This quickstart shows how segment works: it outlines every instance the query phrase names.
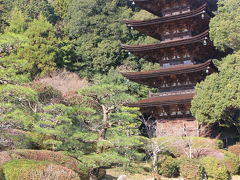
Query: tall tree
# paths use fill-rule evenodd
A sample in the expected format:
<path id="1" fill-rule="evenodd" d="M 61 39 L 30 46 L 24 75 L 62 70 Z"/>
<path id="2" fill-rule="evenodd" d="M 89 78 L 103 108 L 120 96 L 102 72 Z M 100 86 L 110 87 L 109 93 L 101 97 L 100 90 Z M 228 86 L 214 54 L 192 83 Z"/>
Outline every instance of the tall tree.
<path id="1" fill-rule="evenodd" d="M 54 70 L 58 67 L 64 66 L 63 65 L 63 57 L 59 56 L 61 55 L 60 50 L 60 40 L 57 38 L 56 31 L 53 25 L 51 25 L 43 15 L 41 15 L 36 19 L 30 23 L 28 28 L 24 34 L 29 40 L 27 44 L 24 46 L 18 49 L 17 53 L 17 57 L 20 59 L 26 60 L 27 62 L 26 66 L 27 68 L 31 73 L 33 77 L 37 75 L 38 74 L 42 74 L 42 75 L 50 72 Z"/>
<path id="2" fill-rule="evenodd" d="M 230 55 L 224 59 L 224 61 L 221 65 L 219 74 L 216 73 L 206 78 L 207 79 L 196 87 L 197 93 L 192 103 L 192 112 L 196 119 L 201 122 L 207 124 L 214 124 L 216 123 L 224 125 L 234 125 L 240 129 L 240 85 L 239 81 L 240 75 L 240 50 L 236 54 Z"/>
<path id="3" fill-rule="evenodd" d="M 239 91 L 240 87 L 239 80 L 240 73 L 239 69 L 240 63 L 240 51 L 236 51 L 240 48 L 239 35 L 239 24 L 240 14 L 239 16 L 240 9 L 240 5 L 238 0 L 219 0 L 219 9 L 217 14 L 212 20 L 210 29 L 211 37 L 214 41 L 215 45 L 222 50 L 227 47 L 230 47 L 236 50 L 235 54 L 227 56 L 220 64 L 220 73 L 215 73 L 207 77 L 205 81 L 201 82 L 196 88 L 197 94 L 192 103 L 192 112 L 195 117 L 201 122 L 207 124 L 213 124 L 217 123 L 223 125 L 235 125 L 239 130 L 240 124 L 240 116 L 239 112 L 240 108 L 239 99 L 240 96 Z"/>
<path id="4" fill-rule="evenodd" d="M 124 104 L 133 100 L 132 97 L 125 93 L 126 89 L 126 87 L 118 85 L 112 84 L 98 84 L 90 87 L 85 88 L 80 91 L 80 94 L 84 96 L 89 100 L 95 102 L 97 106 L 101 109 L 102 118 L 101 122 L 101 126 L 99 130 L 99 141 L 103 141 L 107 139 L 106 138 L 107 130 L 111 127 L 113 122 L 112 123 L 110 117 L 110 113 L 111 113 L 115 111 Z M 103 147 L 100 147 L 99 152 L 103 152 Z"/>

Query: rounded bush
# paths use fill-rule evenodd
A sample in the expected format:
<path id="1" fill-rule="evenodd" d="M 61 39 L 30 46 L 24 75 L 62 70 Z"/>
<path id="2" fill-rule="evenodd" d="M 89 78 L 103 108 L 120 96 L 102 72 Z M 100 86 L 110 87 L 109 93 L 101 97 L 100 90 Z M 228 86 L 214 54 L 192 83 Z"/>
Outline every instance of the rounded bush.
<path id="1" fill-rule="evenodd" d="M 45 161 L 40 161 L 21 159 L 23 160 L 14 160 L 10 161 L 2 166 L 2 175 L 4 175 L 4 179 L 9 180 L 39 180 L 47 179 L 68 180 L 80 180 L 78 174 L 74 171 L 65 167 Z"/>
<path id="2" fill-rule="evenodd" d="M 202 179 L 203 169 L 201 165 L 201 164 L 198 159 L 182 159 L 180 165 L 180 171 L 181 177 L 182 177 L 186 180 L 200 180 Z"/>
<path id="3" fill-rule="evenodd" d="M 206 157 L 202 159 L 202 163 L 204 170 L 206 173 L 208 177 L 208 180 L 228 180 L 229 176 L 228 170 L 227 169 L 223 162 L 220 161 L 212 157 Z"/>
<path id="4" fill-rule="evenodd" d="M 170 156 L 165 156 L 165 158 L 164 156 L 160 162 L 160 167 L 159 165 L 160 171 L 159 169 L 159 174 L 165 177 L 170 177 L 168 178 L 175 177 L 179 176 L 179 160 L 175 158 L 173 158 Z"/>
<path id="5" fill-rule="evenodd" d="M 228 151 L 237 155 L 240 156 L 240 144 L 235 144 L 237 145 L 230 146 L 228 149 Z"/>

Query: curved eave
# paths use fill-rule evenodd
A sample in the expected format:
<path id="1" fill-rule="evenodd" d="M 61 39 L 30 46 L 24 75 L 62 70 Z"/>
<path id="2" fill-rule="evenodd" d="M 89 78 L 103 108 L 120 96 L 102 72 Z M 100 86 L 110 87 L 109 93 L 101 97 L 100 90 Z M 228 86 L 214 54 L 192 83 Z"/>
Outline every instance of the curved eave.
<path id="1" fill-rule="evenodd" d="M 124 20 L 124 22 L 128 25 L 126 26 L 133 27 L 146 26 L 155 24 L 159 24 L 168 22 L 175 21 L 179 20 L 186 19 L 198 16 L 204 14 L 209 17 L 209 18 L 214 16 L 211 12 L 207 10 L 207 4 L 204 4 L 204 5 L 197 9 L 189 12 L 177 15 L 172 16 L 168 16 L 154 19 L 150 20 L 145 20 L 141 21 L 135 20 Z"/>
<path id="2" fill-rule="evenodd" d="M 195 94 L 196 93 L 190 93 L 192 94 L 175 95 L 159 97 L 150 98 L 141 100 L 135 103 L 127 104 L 127 106 L 132 107 L 151 107 L 167 105 L 182 104 L 191 103 L 192 100 Z"/>
<path id="3" fill-rule="evenodd" d="M 138 72 L 134 72 L 122 73 L 123 76 L 130 80 L 136 80 L 150 78 L 158 77 L 163 76 L 167 76 L 175 74 L 180 74 L 187 73 L 198 72 L 207 69 L 208 67 L 212 69 L 215 72 L 219 71 L 218 70 L 211 60 L 209 60 L 204 63 L 195 65 L 178 65 L 167 68 L 162 68 L 158 70 L 152 71 Z"/>
<path id="4" fill-rule="evenodd" d="M 121 45 L 123 49 L 124 49 L 131 52 L 138 52 L 149 51 L 159 49 L 173 47 L 189 44 L 191 44 L 199 42 L 203 42 L 206 37 L 208 37 L 209 31 L 207 30 L 201 34 L 190 38 L 179 40 L 165 42 L 165 41 L 158 44 L 146 45 L 132 45 L 134 46 L 128 45 Z"/>
<path id="5" fill-rule="evenodd" d="M 147 8 L 143 6 L 142 7 L 142 3 L 146 3 L 146 4 L 148 3 L 153 5 L 154 1 L 155 0 L 129 0 L 136 3 L 136 5 L 143 9 L 144 9 L 156 15 L 160 15 L 159 13 L 151 10 L 151 8 Z M 210 10 L 213 11 L 217 10 L 217 4 L 218 0 L 202 0 L 203 2 L 207 3 Z M 160 1 L 162 0 L 158 0 Z"/>

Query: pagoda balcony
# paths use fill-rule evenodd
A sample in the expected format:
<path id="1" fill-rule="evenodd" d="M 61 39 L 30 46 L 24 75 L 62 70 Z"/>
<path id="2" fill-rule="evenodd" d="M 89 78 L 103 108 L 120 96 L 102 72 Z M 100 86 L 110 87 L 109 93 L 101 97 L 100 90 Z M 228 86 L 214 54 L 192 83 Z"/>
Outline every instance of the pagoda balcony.
<path id="1" fill-rule="evenodd" d="M 172 91 L 167 92 L 163 92 L 155 93 L 149 92 L 149 96 L 150 98 L 157 97 L 169 96 L 176 95 L 180 95 L 191 94 L 195 93 L 195 90 L 193 89 L 190 89 L 186 90 Z"/>
<path id="2" fill-rule="evenodd" d="M 191 31 L 184 31 L 186 32 L 172 33 L 174 34 L 163 35 L 162 37 L 162 41 L 166 42 L 174 40 L 179 40 L 188 38 L 193 37 L 194 33 Z"/>
<path id="3" fill-rule="evenodd" d="M 164 9 L 162 12 L 163 16 L 169 16 L 181 14 L 186 13 L 191 11 L 191 10 L 190 6 L 185 6 L 181 7 L 177 7 L 168 9 Z"/>

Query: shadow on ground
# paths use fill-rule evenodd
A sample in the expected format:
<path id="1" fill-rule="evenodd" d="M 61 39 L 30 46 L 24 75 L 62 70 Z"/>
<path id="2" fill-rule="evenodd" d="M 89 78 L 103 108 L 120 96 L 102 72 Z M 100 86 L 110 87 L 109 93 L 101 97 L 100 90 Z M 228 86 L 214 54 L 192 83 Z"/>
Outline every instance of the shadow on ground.
<path id="1" fill-rule="evenodd" d="M 100 180 L 117 180 L 118 178 L 119 177 L 115 177 L 110 175 L 106 175 L 105 177 Z"/>

